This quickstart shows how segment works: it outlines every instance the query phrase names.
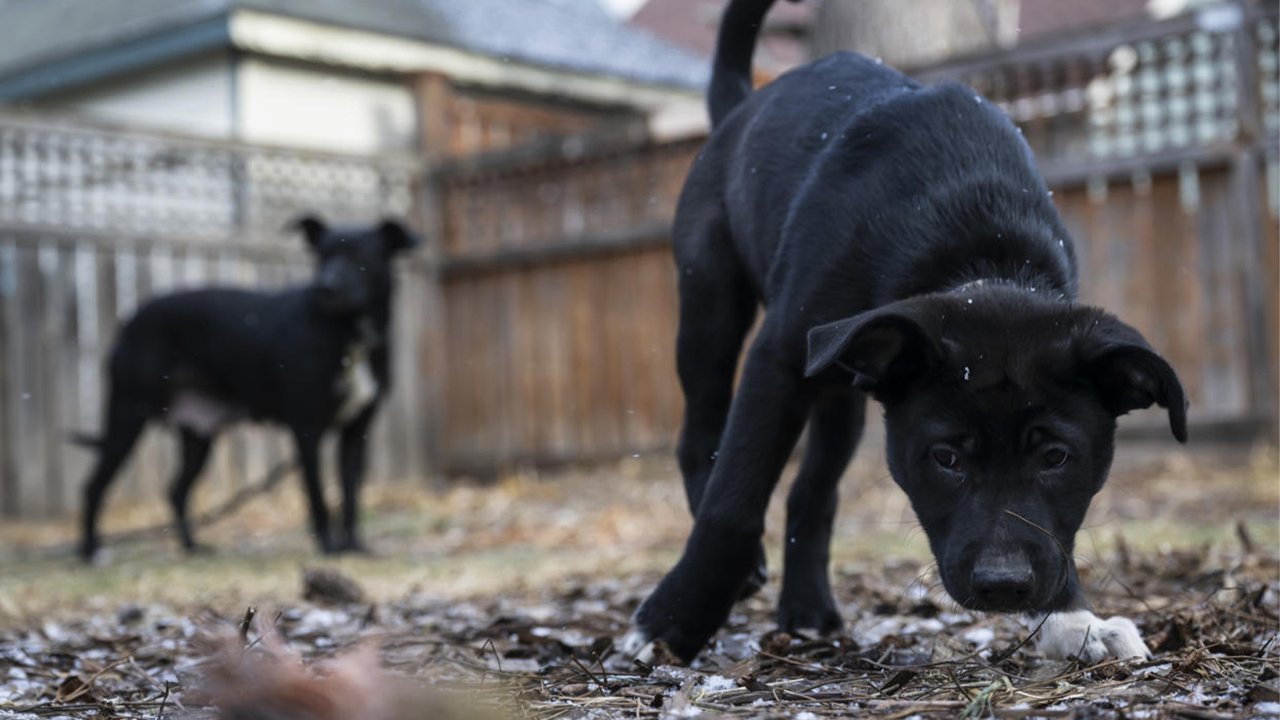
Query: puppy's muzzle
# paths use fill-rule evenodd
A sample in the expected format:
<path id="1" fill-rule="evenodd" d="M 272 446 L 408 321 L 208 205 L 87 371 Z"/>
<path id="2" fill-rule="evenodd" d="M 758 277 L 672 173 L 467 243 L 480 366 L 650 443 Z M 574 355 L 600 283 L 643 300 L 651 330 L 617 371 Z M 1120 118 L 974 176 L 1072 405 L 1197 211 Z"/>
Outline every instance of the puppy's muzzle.
<path id="1" fill-rule="evenodd" d="M 970 576 L 970 591 L 976 605 L 982 609 L 1007 611 L 1029 609 L 1034 603 L 1036 584 L 1036 575 L 1027 554 L 1016 546 L 995 547 L 989 546 L 982 549 L 979 553 Z"/>
<path id="2" fill-rule="evenodd" d="M 316 278 L 313 285 L 315 297 L 321 308 L 329 312 L 352 312 L 360 309 L 364 302 L 364 294 L 349 275 L 349 271 L 333 267 L 324 267 Z"/>

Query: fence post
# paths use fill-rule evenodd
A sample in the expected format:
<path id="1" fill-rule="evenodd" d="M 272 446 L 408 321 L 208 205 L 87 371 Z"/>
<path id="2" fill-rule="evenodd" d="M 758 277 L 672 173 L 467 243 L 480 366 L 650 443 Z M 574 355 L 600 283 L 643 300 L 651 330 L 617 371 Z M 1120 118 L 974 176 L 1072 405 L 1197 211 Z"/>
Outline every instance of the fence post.
<path id="1" fill-rule="evenodd" d="M 443 198 L 439 166 L 449 153 L 448 107 L 453 93 L 446 77 L 436 74 L 425 74 L 419 78 L 416 90 L 424 121 L 420 138 L 419 163 L 414 191 L 414 210 L 422 234 L 423 246 L 415 263 L 420 267 L 412 275 L 420 285 L 421 292 L 413 295 L 419 300 L 417 333 L 414 338 L 418 343 L 415 356 L 419 359 L 415 370 L 421 374 L 421 394 L 417 399 L 419 416 L 422 468 L 430 484 L 443 488 L 445 465 L 442 424 L 445 420 L 443 387 L 448 380 L 445 349 L 446 321 L 441 270 L 445 226 Z"/>
<path id="2" fill-rule="evenodd" d="M 17 271 L 11 264 L 16 261 L 10 247 L 0 243 L 0 517 L 18 517 L 16 488 L 18 477 L 10 424 L 12 401 L 9 384 L 10 360 L 12 356 L 8 334 L 11 296 L 14 291 L 11 275 Z"/>
<path id="3" fill-rule="evenodd" d="M 1256 419 L 1261 419 L 1268 434 L 1273 435 L 1278 424 L 1276 401 L 1277 385 L 1274 368 L 1270 367 L 1268 350 L 1270 335 L 1277 330 L 1268 326 L 1266 282 L 1260 260 L 1265 257 L 1264 238 L 1261 225 L 1264 221 L 1261 203 L 1262 183 L 1259 167 L 1263 155 L 1262 112 L 1258 68 L 1258 52 L 1254 35 L 1257 6 L 1249 0 L 1235 0 L 1241 19 L 1233 35 L 1235 72 L 1237 89 L 1237 128 L 1234 157 L 1231 162 L 1230 186 L 1236 209 L 1238 240 L 1246 250 L 1245 256 L 1258 261 L 1245 263 L 1243 270 L 1244 323 L 1250 369 L 1248 373 L 1250 411 Z"/>

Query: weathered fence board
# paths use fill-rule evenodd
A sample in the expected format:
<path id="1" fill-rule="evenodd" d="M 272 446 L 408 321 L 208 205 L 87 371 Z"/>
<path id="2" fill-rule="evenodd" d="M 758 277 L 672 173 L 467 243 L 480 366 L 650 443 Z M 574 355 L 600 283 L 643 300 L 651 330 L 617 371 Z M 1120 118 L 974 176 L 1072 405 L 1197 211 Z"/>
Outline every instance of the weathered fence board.
<path id="1" fill-rule="evenodd" d="M 1275 7 L 1245 6 L 1222 16 L 1192 15 L 955 61 L 917 73 L 928 81 L 961 80 L 983 92 L 1018 121 L 1034 149 L 1080 251 L 1083 300 L 1107 307 L 1139 327 L 1179 370 L 1187 383 L 1197 430 L 1223 425 L 1249 432 L 1273 426 L 1276 355 L 1276 134 L 1280 129 Z M 442 398 L 444 464 L 455 471 L 489 471 L 507 464 L 607 457 L 672 445 L 677 431 L 681 404 L 673 361 L 675 295 L 666 228 L 698 139 L 665 145 L 590 137 L 461 159 L 441 168 L 442 254 L 448 345 L 447 387 Z M 1123 426 L 1163 432 L 1158 412 L 1126 420 Z M 1271 183 L 1240 186 L 1242 162 Z M 1240 203 L 1241 192 L 1266 199 L 1261 208 Z M 1249 112 L 1265 132 L 1248 136 Z"/>
<path id="2" fill-rule="evenodd" d="M 297 235 L 283 233 L 284 223 L 304 211 L 316 211 L 332 220 L 365 221 L 388 215 L 411 216 L 420 168 L 412 161 L 303 152 L 68 123 L 57 119 L 0 114 L 0 516 L 52 516 L 76 508 L 92 453 L 67 441 L 69 431 L 98 434 L 105 391 L 102 370 L 120 321 L 151 296 L 171 290 L 215 284 L 276 288 L 305 280 L 313 265 Z M 420 337 L 427 329 L 405 298 L 429 299 L 420 288 L 430 278 L 420 262 L 400 267 L 394 362 L 398 388 L 374 429 L 370 456 L 372 480 L 428 477 L 430 460 L 420 451 L 426 431 L 418 401 Z M 293 455 L 282 432 L 243 426 L 221 437 L 199 491 L 205 499 L 226 497 Z M 176 447 L 168 431 L 148 431 L 111 493 L 113 501 L 162 498 L 176 467 Z"/>
<path id="3" fill-rule="evenodd" d="M 432 223 L 428 249 L 400 271 L 392 399 L 374 427 L 372 478 L 426 478 L 434 468 L 486 474 L 514 464 L 600 460 L 672 446 L 682 406 L 674 369 L 676 298 L 668 231 L 681 184 L 702 139 L 654 143 L 627 123 L 623 133 L 544 140 L 495 153 L 452 158 L 427 173 L 415 159 L 332 155 L 213 142 L 0 113 L 0 516 L 48 515 L 74 508 L 89 456 L 63 440 L 68 429 L 96 432 L 103 398 L 102 367 L 120 319 L 157 292 L 212 282 L 275 288 L 307 276 L 310 264 L 296 239 L 281 236 L 280 225 L 303 209 L 354 220 L 409 214 Z M 1280 212 L 1280 90 L 1275 6 L 1247 3 L 1222 15 L 1197 14 L 1047 42 L 919 70 L 920 78 L 969 82 L 1012 115 L 1031 142 L 1080 252 L 1084 299 L 1114 311 L 1138 326 L 1179 369 L 1192 399 L 1193 435 L 1215 425 L 1246 433 L 1275 426 L 1280 310 L 1277 216 Z M 292 454 L 282 434 L 246 427 L 228 434 L 215 451 L 205 496 L 231 493 Z M 148 435 L 112 497 L 159 498 L 173 472 L 173 442 L 161 432 Z M 1151 413 L 1121 424 L 1160 431 L 1163 420 Z"/>
<path id="4" fill-rule="evenodd" d="M 443 304 L 447 317 L 446 382 L 441 403 L 443 464 L 451 471 L 487 473 L 511 464 L 598 460 L 669 447 L 674 440 L 681 403 L 674 371 L 675 270 L 670 259 L 668 229 L 678 191 L 701 140 L 656 144 L 616 137 L 542 146 L 540 152 L 521 149 L 502 158 L 484 157 L 449 164 L 439 174 L 444 212 Z"/>
<path id="5" fill-rule="evenodd" d="M 91 453 L 68 442 L 68 432 L 98 433 L 105 392 L 103 366 L 120 320 L 153 293 L 212 284 L 273 288 L 299 282 L 309 275 L 311 264 L 296 238 L 280 238 L 281 247 L 258 253 L 247 251 L 227 252 L 209 243 L 174 247 L 165 242 L 142 241 L 132 246 L 114 237 L 106 249 L 97 237 L 0 227 L 0 384 L 6 420 L 1 423 L 0 514 L 31 516 L 57 514 L 75 506 Z M 419 321 L 408 302 L 423 281 L 417 268 L 400 272 L 394 360 L 397 388 L 373 432 L 371 475 L 375 478 L 422 478 L 428 476 L 427 459 L 419 451 L 425 429 L 419 418 L 416 388 L 420 386 L 416 355 Z M 264 476 L 269 468 L 293 455 L 281 432 L 248 426 L 225 434 L 216 447 L 202 490 L 207 497 L 223 497 Z M 148 432 L 112 492 L 114 498 L 160 499 L 175 469 L 176 449 L 167 429 Z"/>

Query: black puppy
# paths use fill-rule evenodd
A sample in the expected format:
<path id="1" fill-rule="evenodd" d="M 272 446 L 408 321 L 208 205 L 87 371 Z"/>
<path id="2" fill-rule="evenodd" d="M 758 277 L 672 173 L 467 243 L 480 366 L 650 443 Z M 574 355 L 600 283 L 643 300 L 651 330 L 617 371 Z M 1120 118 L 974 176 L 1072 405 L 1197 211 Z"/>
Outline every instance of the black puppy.
<path id="1" fill-rule="evenodd" d="M 315 537 L 324 552 L 360 550 L 356 527 L 358 495 L 364 469 L 368 431 L 379 401 L 389 387 L 389 326 L 393 281 L 391 266 L 394 256 L 417 245 L 417 239 L 397 221 L 387 221 L 373 228 L 329 228 L 317 218 L 305 217 L 292 226 L 303 231 L 317 261 L 314 279 L 308 286 L 272 293 L 220 288 L 175 293 L 145 303 L 121 329 L 108 366 L 108 392 L 102 437 L 94 441 L 99 454 L 85 488 L 81 556 L 90 561 L 98 550 L 97 520 L 104 493 L 149 420 L 162 420 L 179 429 L 182 461 L 169 492 L 177 531 L 186 550 L 197 549 L 186 515 L 189 491 L 204 466 L 218 430 L 239 419 L 273 422 L 287 427 L 293 435 L 309 503 Z M 319 442 L 329 428 L 339 431 L 339 464 L 343 496 L 342 535 L 332 537 L 320 479 Z"/>
<path id="2" fill-rule="evenodd" d="M 709 101 L 714 130 L 689 174 L 676 214 L 674 240 L 681 301 L 677 364 L 687 406 L 678 455 L 695 524 L 682 557 L 638 610 L 622 648 L 644 656 L 658 639 L 687 661 L 696 655 L 723 623 L 736 599 L 755 590 L 764 579 L 761 540 L 767 501 L 806 422 L 809 443 L 787 505 L 785 565 L 777 618 L 782 628 L 832 631 L 843 624 L 829 589 L 827 564 L 838 482 L 860 438 L 868 394 L 884 405 L 889 466 L 925 530 L 945 587 L 957 602 L 974 610 L 1052 613 L 1041 629 L 1041 646 L 1051 655 L 1130 656 L 1147 653 L 1135 626 L 1121 617 L 1103 622 L 1086 609 L 1072 558 L 1074 536 L 1110 468 L 1116 416 L 1157 403 L 1167 408 L 1174 436 L 1186 441 L 1186 400 L 1176 374 L 1131 327 L 1095 308 L 1075 304 L 1077 277 L 1072 244 L 1020 132 L 999 109 L 957 83 L 926 87 L 866 57 L 842 52 L 786 74 L 752 94 L 749 65 L 756 33 L 772 0 L 733 0 L 721 26 Z M 761 304 L 767 309 L 734 394 L 734 375 L 744 339 Z"/>

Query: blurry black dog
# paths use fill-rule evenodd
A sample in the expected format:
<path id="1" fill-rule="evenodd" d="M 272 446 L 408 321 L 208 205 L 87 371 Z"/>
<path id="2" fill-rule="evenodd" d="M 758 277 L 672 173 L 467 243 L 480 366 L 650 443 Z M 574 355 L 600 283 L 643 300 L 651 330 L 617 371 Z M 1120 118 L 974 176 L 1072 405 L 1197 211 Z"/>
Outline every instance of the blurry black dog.
<path id="1" fill-rule="evenodd" d="M 91 561 L 99 547 L 97 520 L 106 490 L 149 420 L 161 420 L 179 429 L 182 461 L 169 492 L 177 531 L 186 550 L 198 549 L 187 518 L 188 495 L 207 459 L 218 430 L 239 419 L 266 421 L 286 426 L 293 435 L 310 508 L 315 538 L 324 552 L 361 550 L 356 530 L 358 498 L 364 467 L 369 427 L 380 400 L 389 387 L 389 326 L 393 288 L 392 259 L 418 241 L 402 224 L 391 220 L 370 228 L 332 228 L 308 216 L 293 225 L 304 233 L 317 262 L 313 281 L 307 286 L 272 293 L 220 288 L 175 293 L 147 302 L 122 327 L 108 365 L 108 391 L 102 436 L 92 442 L 99 454 L 85 489 L 81 556 Z M 339 464 L 343 497 L 342 535 L 331 536 L 320 478 L 319 443 L 328 429 L 339 431 Z"/>
<path id="2" fill-rule="evenodd" d="M 797 69 L 752 93 L 749 70 L 756 35 L 772 0 L 732 0 L 720 29 L 709 100 L 713 133 L 689 173 L 677 211 L 674 234 L 681 304 L 676 362 L 687 406 L 678 455 L 695 523 L 682 557 L 638 610 L 622 648 L 643 656 L 660 640 L 686 661 L 695 656 L 725 621 L 734 602 L 764 582 L 762 535 L 769 498 L 804 426 L 810 430 L 805 455 L 787 502 L 785 565 L 777 618 L 782 629 L 832 631 L 843 624 L 828 582 L 828 554 L 839 479 L 860 440 L 868 394 L 884 406 L 889 466 L 925 530 L 945 587 L 953 599 L 969 609 L 1048 614 L 1039 644 L 1049 655 L 1140 656 L 1147 651 L 1132 621 L 1096 618 L 1082 597 L 1072 556 L 1074 536 L 1109 471 L 1117 415 L 1157 403 L 1167 409 L 1174 437 L 1186 441 L 1186 400 L 1177 376 L 1134 329 L 1096 308 L 1076 304 L 1077 274 L 1071 241 L 1020 132 L 998 108 L 957 83 L 926 87 L 869 58 L 842 52 Z M 759 304 L 767 309 L 734 393 L 735 368 Z"/>

